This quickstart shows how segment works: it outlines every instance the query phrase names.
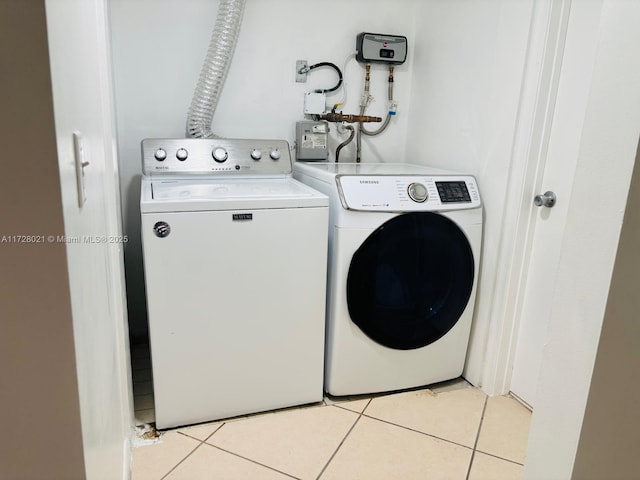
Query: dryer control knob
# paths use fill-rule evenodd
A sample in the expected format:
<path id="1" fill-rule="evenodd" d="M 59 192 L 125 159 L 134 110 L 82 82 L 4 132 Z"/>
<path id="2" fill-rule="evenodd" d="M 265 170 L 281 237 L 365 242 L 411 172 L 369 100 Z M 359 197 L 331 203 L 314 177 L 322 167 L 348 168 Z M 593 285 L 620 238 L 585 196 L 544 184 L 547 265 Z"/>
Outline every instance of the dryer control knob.
<path id="1" fill-rule="evenodd" d="M 250 155 L 253 160 L 260 160 L 262 156 L 262 152 L 261 151 L 257 149 L 253 149 Z"/>
<path id="2" fill-rule="evenodd" d="M 407 191 L 409 196 L 413 201 L 418 203 L 422 203 L 426 201 L 428 197 L 428 193 L 427 188 L 423 184 L 419 183 L 411 183 L 408 187 Z"/>
<path id="3" fill-rule="evenodd" d="M 228 157 L 228 153 L 225 148 L 221 147 L 220 147 L 213 149 L 212 155 L 213 159 L 218 163 L 222 163 L 226 161 Z"/>
<path id="4" fill-rule="evenodd" d="M 278 148 L 274 149 L 270 152 L 270 156 L 272 160 L 279 160 L 281 157 L 281 153 Z"/>
<path id="5" fill-rule="evenodd" d="M 178 160 L 183 161 L 187 159 L 188 155 L 187 149 L 181 148 L 176 151 L 176 156 Z"/>

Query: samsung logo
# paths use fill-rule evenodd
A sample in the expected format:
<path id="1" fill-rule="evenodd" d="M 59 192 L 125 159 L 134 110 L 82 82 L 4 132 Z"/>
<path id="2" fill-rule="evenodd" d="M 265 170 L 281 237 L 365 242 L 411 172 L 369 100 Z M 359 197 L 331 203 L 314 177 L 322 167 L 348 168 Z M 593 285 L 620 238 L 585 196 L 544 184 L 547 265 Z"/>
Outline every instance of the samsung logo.
<path id="1" fill-rule="evenodd" d="M 379 184 L 379 181 L 377 180 L 359 180 L 360 184 Z"/>
<path id="2" fill-rule="evenodd" d="M 233 221 L 243 221 L 252 220 L 253 218 L 253 214 L 251 213 L 243 213 L 241 214 L 232 214 L 232 217 Z"/>

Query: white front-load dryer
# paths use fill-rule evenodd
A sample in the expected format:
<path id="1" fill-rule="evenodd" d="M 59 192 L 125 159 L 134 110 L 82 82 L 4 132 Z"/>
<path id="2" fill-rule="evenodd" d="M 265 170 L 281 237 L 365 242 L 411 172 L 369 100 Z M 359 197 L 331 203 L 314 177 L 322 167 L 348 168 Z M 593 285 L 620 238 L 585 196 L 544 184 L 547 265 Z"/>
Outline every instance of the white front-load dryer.
<path id="1" fill-rule="evenodd" d="M 326 349 L 325 354 L 325 389 L 329 394 L 339 396 L 397 390 L 431 384 L 460 376 L 464 366 L 473 315 L 482 239 L 483 215 L 478 187 L 474 177 L 412 164 L 299 163 L 294 164 L 294 177 L 329 196 L 330 203 Z"/>

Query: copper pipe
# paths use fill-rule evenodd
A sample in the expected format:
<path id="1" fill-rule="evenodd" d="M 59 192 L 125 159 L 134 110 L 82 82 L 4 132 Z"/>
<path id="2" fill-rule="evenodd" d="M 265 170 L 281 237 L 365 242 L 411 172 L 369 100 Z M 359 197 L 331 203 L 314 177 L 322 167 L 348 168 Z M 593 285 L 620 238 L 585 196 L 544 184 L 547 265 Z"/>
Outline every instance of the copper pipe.
<path id="1" fill-rule="evenodd" d="M 352 123 L 375 122 L 382 122 L 382 118 L 378 117 L 359 115 L 330 112 L 319 115 L 319 119 L 331 122 L 343 122 Z"/>

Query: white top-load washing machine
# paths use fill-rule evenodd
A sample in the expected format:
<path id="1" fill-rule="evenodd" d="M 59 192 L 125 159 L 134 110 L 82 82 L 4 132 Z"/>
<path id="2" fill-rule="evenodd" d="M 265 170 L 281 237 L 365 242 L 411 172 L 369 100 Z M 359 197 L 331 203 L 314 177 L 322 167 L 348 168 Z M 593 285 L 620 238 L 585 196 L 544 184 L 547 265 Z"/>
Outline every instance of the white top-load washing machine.
<path id="1" fill-rule="evenodd" d="M 296 162 L 293 176 L 330 197 L 329 262 L 325 367 L 325 390 L 332 395 L 350 395 L 402 389 L 426 385 L 460 376 L 464 366 L 473 313 L 481 249 L 483 216 L 478 188 L 474 177 L 412 164 L 316 163 Z"/>
<path id="2" fill-rule="evenodd" d="M 274 140 L 176 139 L 147 139 L 142 144 L 144 174 L 141 187 L 141 225 L 153 377 L 156 426 L 161 429 L 322 400 L 328 203 L 327 197 L 292 178 L 288 143 Z"/>

